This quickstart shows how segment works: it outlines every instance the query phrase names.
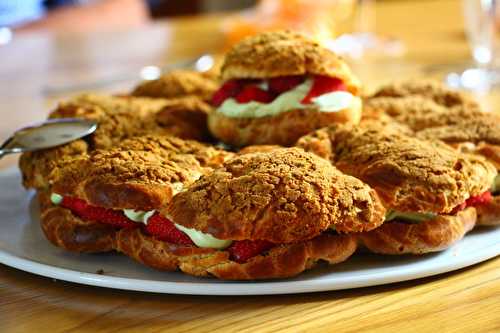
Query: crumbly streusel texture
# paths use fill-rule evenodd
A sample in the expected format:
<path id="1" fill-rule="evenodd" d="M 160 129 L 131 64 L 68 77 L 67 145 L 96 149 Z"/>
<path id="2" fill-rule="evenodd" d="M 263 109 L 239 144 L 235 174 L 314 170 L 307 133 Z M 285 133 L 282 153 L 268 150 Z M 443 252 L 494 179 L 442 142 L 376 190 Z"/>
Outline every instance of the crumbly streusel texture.
<path id="1" fill-rule="evenodd" d="M 80 198 L 95 206 L 117 209 L 153 210 L 167 204 L 178 190 L 176 187 L 184 188 L 219 164 L 230 154 L 194 141 L 187 141 L 176 138 L 150 135 L 126 140 L 116 147 L 108 150 L 97 150 L 85 155 L 75 158 L 61 168 L 56 168 L 51 175 L 53 181 L 52 190 L 62 195 Z"/>
<path id="2" fill-rule="evenodd" d="M 357 179 L 343 174 L 324 160 L 297 148 L 283 148 L 264 153 L 245 154 L 228 161 L 220 168 L 201 178 L 186 190 L 174 197 L 172 203 L 161 212 L 177 223 L 187 227 L 211 234 L 220 239 L 243 240 L 266 240 L 276 243 L 286 243 L 309 239 L 332 227 L 341 232 L 356 232 L 373 229 L 383 222 L 385 212 L 374 191 Z"/>

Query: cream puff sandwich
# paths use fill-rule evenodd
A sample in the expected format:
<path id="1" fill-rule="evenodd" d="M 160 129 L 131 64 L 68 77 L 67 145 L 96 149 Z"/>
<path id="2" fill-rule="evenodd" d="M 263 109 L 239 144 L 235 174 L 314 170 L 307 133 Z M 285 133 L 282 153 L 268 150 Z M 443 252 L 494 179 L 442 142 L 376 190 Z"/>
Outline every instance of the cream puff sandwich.
<path id="1" fill-rule="evenodd" d="M 332 126 L 317 131 L 300 139 L 297 145 L 308 151 L 314 152 L 325 158 L 342 171 L 360 179 L 375 189 L 388 211 L 383 226 L 369 232 L 360 234 L 359 238 L 366 247 L 374 252 L 388 254 L 412 253 L 417 254 L 442 250 L 448 247 L 461 238 L 474 227 L 476 220 L 476 207 L 490 201 L 490 191 L 491 181 L 496 173 L 495 167 L 481 157 L 458 152 L 438 141 L 426 141 L 395 132 L 387 132 L 384 127 L 369 124 L 362 126 Z"/>
<path id="2" fill-rule="evenodd" d="M 411 81 L 387 85 L 382 87 L 371 96 L 365 100 L 365 111 L 363 115 L 368 119 L 380 118 L 393 120 L 391 126 L 402 126 L 418 138 L 429 140 L 439 140 L 460 151 L 482 155 L 500 171 L 500 116 L 492 113 L 484 113 L 478 104 L 472 97 L 465 93 L 453 90 L 437 82 L 425 81 Z M 478 214 L 477 225 L 500 225 L 500 176 L 496 175 L 492 181 L 491 192 L 492 197 L 477 203 L 476 208 Z"/>
<path id="3" fill-rule="evenodd" d="M 333 264 L 346 260 L 357 248 L 352 233 L 375 229 L 383 220 L 385 211 L 375 192 L 368 186 L 357 179 L 343 174 L 325 160 L 297 148 L 283 148 L 270 151 L 244 154 L 225 162 L 222 167 L 202 177 L 183 191 L 174 196 L 171 202 L 160 211 L 161 217 L 152 221 L 161 233 L 149 234 L 142 229 L 123 229 L 118 232 L 116 240 L 116 249 L 144 264 L 162 270 L 178 270 L 197 276 L 213 276 L 223 279 L 239 280 L 281 278 L 293 276 L 311 268 L 320 261 Z"/>
<path id="4" fill-rule="evenodd" d="M 47 238 L 55 245 L 74 252 L 101 252 L 113 249 L 113 241 L 117 231 L 124 228 L 146 228 L 146 232 L 157 234 L 152 224 L 146 224 L 151 219 L 156 220 L 160 209 L 168 204 L 174 195 L 223 162 L 231 154 L 197 142 L 183 140 L 173 137 L 149 135 L 126 140 L 116 147 L 108 150 L 98 150 L 72 158 L 62 166 L 52 170 L 50 187 L 40 192 L 41 212 L 41 226 Z"/>
<path id="5" fill-rule="evenodd" d="M 278 31 L 265 33 L 245 39 L 233 47 L 226 56 L 221 70 L 222 86 L 215 93 L 212 99 L 212 103 L 216 110 L 209 115 L 209 128 L 213 135 L 224 143 L 237 147 L 256 144 L 274 144 L 287 146 L 291 145 L 301 136 L 332 123 L 358 123 L 361 115 L 360 83 L 343 60 L 334 53 L 302 35 L 288 31 Z"/>

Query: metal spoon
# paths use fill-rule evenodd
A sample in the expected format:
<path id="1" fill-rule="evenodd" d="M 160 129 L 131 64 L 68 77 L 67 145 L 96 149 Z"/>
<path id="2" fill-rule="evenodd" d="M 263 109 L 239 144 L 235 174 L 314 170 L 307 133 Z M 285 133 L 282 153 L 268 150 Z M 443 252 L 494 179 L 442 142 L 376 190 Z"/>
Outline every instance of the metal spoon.
<path id="1" fill-rule="evenodd" d="M 20 153 L 28 151 L 32 151 L 49 148 L 65 144 L 93 133 L 97 128 L 97 123 L 91 120 L 68 118 L 63 118 L 59 119 L 55 119 L 23 128 L 15 132 L 0 148 L 0 158 L 8 154 L 15 153 Z"/>

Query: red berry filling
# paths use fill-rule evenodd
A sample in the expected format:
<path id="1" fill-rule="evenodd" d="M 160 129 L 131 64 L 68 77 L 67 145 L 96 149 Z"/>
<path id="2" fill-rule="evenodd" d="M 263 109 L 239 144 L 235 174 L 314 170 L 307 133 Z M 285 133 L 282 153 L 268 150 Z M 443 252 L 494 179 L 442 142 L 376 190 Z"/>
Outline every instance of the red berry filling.
<path id="1" fill-rule="evenodd" d="M 491 203 L 493 199 L 492 195 L 490 191 L 487 191 L 479 195 L 470 197 L 466 201 L 459 205 L 453 210 L 451 214 L 455 214 L 464 209 L 467 207 L 474 207 Z"/>
<path id="2" fill-rule="evenodd" d="M 230 253 L 231 259 L 239 263 L 244 263 L 249 259 L 260 254 L 261 253 L 272 248 L 272 247 L 276 245 L 268 241 L 262 240 L 250 241 L 252 240 L 245 240 L 233 242 L 231 246 L 227 249 Z"/>
<path id="3" fill-rule="evenodd" d="M 78 216 L 84 219 L 94 221 L 98 221 L 116 227 L 120 228 L 124 228 L 137 227 L 137 223 L 130 220 L 120 211 L 100 207 L 92 206 L 88 204 L 83 200 L 75 198 L 67 197 L 63 197 L 61 204 L 62 207 L 69 209 Z"/>
<path id="4" fill-rule="evenodd" d="M 214 93 L 214 94 L 212 98 L 212 104 L 217 107 L 221 105 L 226 99 L 236 96 L 242 88 L 243 86 L 239 80 L 230 80 L 226 82 Z"/>
<path id="5" fill-rule="evenodd" d="M 119 228 L 129 228 L 138 227 L 141 225 L 129 219 L 124 215 L 122 211 L 93 206 L 80 199 L 64 196 L 60 205 L 65 208 L 69 209 L 76 215 L 84 219 L 104 223 Z M 173 222 L 158 213 L 156 213 L 148 219 L 148 223 L 144 227 L 145 232 L 155 237 L 160 240 L 181 245 L 189 245 L 194 246 L 194 244 L 186 234 L 176 228 Z M 253 257 L 258 255 L 276 245 L 267 241 L 256 241 L 244 240 L 242 241 L 236 241 L 227 249 L 230 253 L 231 259 L 237 262 L 242 263 Z"/>
<path id="6" fill-rule="evenodd" d="M 190 238 L 185 234 L 181 231 L 177 229 L 171 221 L 163 216 L 157 213 L 155 213 L 148 221 L 145 229 L 147 233 L 161 240 L 169 242 L 176 244 L 189 245 L 194 245 Z"/>
<path id="7" fill-rule="evenodd" d="M 268 90 L 273 93 L 277 95 L 281 94 L 294 88 L 305 80 L 305 76 L 286 76 L 280 77 L 272 78 L 268 80 Z"/>
<path id="8" fill-rule="evenodd" d="M 246 103 L 250 103 L 248 102 L 255 101 L 261 103 L 267 103 L 271 102 L 275 97 L 268 92 L 262 89 L 255 85 L 247 85 L 237 94 L 235 98 L 237 102 L 241 104 Z"/>
<path id="9" fill-rule="evenodd" d="M 311 103 L 312 98 L 328 93 L 336 91 L 347 91 L 345 84 L 340 80 L 341 79 L 318 75 L 314 77 L 314 81 L 310 91 L 304 98 L 301 102 L 305 104 Z"/>
<path id="10" fill-rule="evenodd" d="M 273 78 L 267 80 L 267 90 L 260 88 L 258 84 L 266 81 L 262 80 L 230 80 L 224 83 L 215 93 L 212 98 L 212 104 L 217 107 L 221 105 L 227 98 L 235 98 L 237 102 L 241 104 L 253 101 L 261 103 L 270 103 L 279 95 L 293 89 L 304 81 L 307 78 L 304 76 L 285 76 Z M 337 91 L 345 91 L 347 86 L 339 79 L 326 76 L 320 76 L 318 75 L 313 77 L 313 85 L 305 98 L 301 102 L 304 104 L 311 103 L 312 98 L 319 96 L 326 93 Z"/>
<path id="11" fill-rule="evenodd" d="M 486 191 L 480 195 L 471 197 L 465 201 L 467 206 L 472 206 L 474 207 L 491 203 L 493 199 L 492 195 L 490 191 Z"/>

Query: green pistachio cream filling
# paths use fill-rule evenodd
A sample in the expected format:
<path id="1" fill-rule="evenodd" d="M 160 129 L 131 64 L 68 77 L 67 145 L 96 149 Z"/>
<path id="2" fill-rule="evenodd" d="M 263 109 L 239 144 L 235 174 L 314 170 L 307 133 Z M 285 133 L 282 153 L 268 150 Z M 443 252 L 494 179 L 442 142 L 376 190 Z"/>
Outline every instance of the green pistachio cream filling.
<path id="1" fill-rule="evenodd" d="M 409 212 L 402 212 L 393 210 L 389 210 L 386 215 L 385 220 L 385 222 L 387 222 L 395 220 L 399 220 L 410 223 L 418 223 L 434 219 L 437 215 L 438 214 L 431 213 L 425 212 L 427 213 Z"/>
<path id="2" fill-rule="evenodd" d="M 492 194 L 500 194 L 500 174 L 497 174 L 492 184 L 491 191 Z"/>

